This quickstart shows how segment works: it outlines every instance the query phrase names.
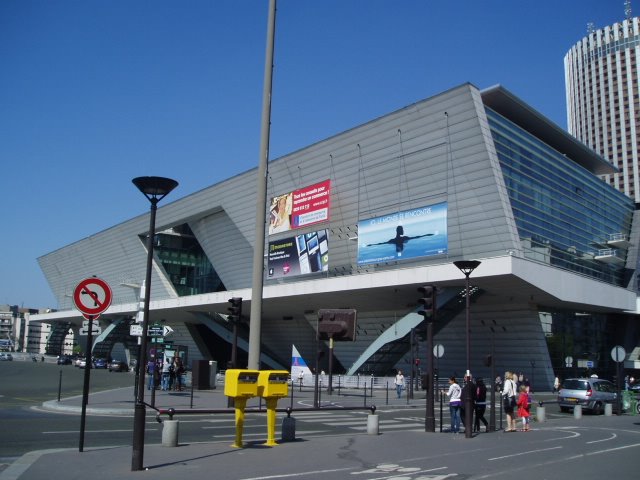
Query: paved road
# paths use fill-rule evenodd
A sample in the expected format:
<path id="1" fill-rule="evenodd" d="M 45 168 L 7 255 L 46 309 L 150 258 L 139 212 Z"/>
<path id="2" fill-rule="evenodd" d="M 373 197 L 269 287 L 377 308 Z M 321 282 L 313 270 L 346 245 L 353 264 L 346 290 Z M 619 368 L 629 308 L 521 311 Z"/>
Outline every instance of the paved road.
<path id="1" fill-rule="evenodd" d="M 528 433 L 498 433 L 478 435 L 469 440 L 460 435 L 397 430 L 375 435 L 348 432 L 338 435 L 303 435 L 296 441 L 269 448 L 262 445 L 263 441 L 247 441 L 243 449 L 232 448 L 228 440 L 185 444 L 173 449 L 152 444 L 145 447 L 144 465 L 154 480 L 167 480 L 179 478 L 201 479 L 268 480 L 298 478 L 311 480 L 342 479 L 400 480 L 455 479 L 508 479 L 531 480 L 573 478 L 584 480 L 601 480 L 605 478 L 631 479 L 637 477 L 637 459 L 640 452 L 640 432 L 638 422 L 630 421 L 631 417 L 610 417 L 598 416 L 560 424 L 541 424 Z M 24 468 L 16 475 L 18 464 L 0 474 L 0 479 L 41 480 L 59 477 L 68 480 L 86 480 L 141 479 L 145 472 L 131 472 L 131 449 L 129 446 L 80 452 L 73 450 L 35 452 L 23 458 Z"/>

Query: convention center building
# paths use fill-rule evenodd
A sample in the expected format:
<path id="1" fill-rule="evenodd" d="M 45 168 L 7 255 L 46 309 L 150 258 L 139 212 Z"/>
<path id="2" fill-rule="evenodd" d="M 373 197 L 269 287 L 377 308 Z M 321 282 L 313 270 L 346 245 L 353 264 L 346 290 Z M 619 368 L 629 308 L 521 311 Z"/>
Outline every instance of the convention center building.
<path id="1" fill-rule="evenodd" d="M 290 369 L 293 346 L 311 367 L 320 356 L 319 369 L 328 370 L 328 355 L 317 355 L 316 331 L 320 309 L 353 309 L 358 313 L 354 341 L 334 342 L 332 371 L 348 375 L 388 375 L 399 368 L 408 373 L 414 364 L 423 369 L 427 362 L 424 317 L 418 313 L 419 286 L 431 285 L 437 288 L 435 321 L 436 367 L 440 377 L 465 374 L 467 347 L 473 376 L 489 378 L 490 369 L 524 372 L 535 388 L 551 388 L 554 376 L 595 372 L 611 376 L 616 367 L 609 352 L 618 344 L 631 353 L 638 346 L 636 270 L 639 232 L 634 201 L 599 178 L 618 172 L 610 163 L 500 85 L 482 90 L 466 83 L 269 162 L 265 226 L 260 359 L 262 367 Z M 153 356 L 169 351 L 192 361 L 215 360 L 222 369 L 229 361 L 234 336 L 229 314 L 229 298 L 242 297 L 243 313 L 237 336 L 239 367 L 247 363 L 258 179 L 256 168 L 171 202 L 169 198 L 158 206 L 150 300 L 150 323 L 170 333 L 149 343 Z M 116 350 L 131 359 L 137 355 L 138 337 L 130 335 L 138 314 L 146 268 L 149 213 L 131 219 L 40 257 L 38 262 L 58 302 L 57 310 L 30 318 L 53 325 L 46 351 L 56 355 L 70 334 L 81 344 L 83 320 L 70 295 L 81 279 L 96 276 L 109 283 L 114 297 L 111 306 L 99 318 L 99 331 L 93 347 L 94 356 L 113 356 Z M 453 262 L 474 260 L 477 267 L 466 276 Z"/>

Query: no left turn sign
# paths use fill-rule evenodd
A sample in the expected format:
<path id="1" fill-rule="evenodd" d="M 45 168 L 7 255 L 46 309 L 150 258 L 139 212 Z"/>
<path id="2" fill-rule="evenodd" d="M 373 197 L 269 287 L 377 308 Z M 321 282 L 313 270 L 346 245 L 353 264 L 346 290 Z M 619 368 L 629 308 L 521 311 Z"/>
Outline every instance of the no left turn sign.
<path id="1" fill-rule="evenodd" d="M 73 296 L 74 303 L 77 309 L 86 317 L 95 317 L 101 314 L 110 306 L 112 298 L 112 293 L 108 284 L 103 280 L 96 277 L 93 277 L 82 280 L 76 287 Z"/>

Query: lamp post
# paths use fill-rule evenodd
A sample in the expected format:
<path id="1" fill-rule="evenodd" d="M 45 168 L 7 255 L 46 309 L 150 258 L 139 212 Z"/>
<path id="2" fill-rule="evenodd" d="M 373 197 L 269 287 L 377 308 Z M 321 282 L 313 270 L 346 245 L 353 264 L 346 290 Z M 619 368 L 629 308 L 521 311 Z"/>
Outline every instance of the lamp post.
<path id="1" fill-rule="evenodd" d="M 131 180 L 135 185 L 151 203 L 150 214 L 150 224 L 147 242 L 147 255 L 143 319 L 142 331 L 138 364 L 137 388 L 134 415 L 132 465 L 132 471 L 138 471 L 143 470 L 144 442 L 146 410 L 144 400 L 145 372 L 149 317 L 149 310 L 151 279 L 155 230 L 156 211 L 158 202 L 171 192 L 179 183 L 175 180 L 167 178 L 151 177 L 138 177 Z"/>
<path id="2" fill-rule="evenodd" d="M 453 263 L 465 276 L 466 318 L 466 368 L 467 384 L 466 393 L 464 401 L 465 407 L 465 417 L 464 421 L 465 429 L 465 438 L 472 438 L 472 422 L 473 414 L 472 410 L 473 406 L 472 395 L 470 384 L 471 379 L 470 364 L 470 306 L 469 283 L 469 277 L 474 270 L 479 266 L 481 262 L 476 260 L 460 260 Z"/>
<path id="3" fill-rule="evenodd" d="M 498 326 L 496 320 L 492 320 L 493 326 L 488 326 L 491 333 L 491 352 L 489 356 L 489 366 L 491 367 L 491 371 L 490 375 L 491 379 L 490 384 L 491 388 L 490 395 L 490 401 L 491 407 L 490 411 L 489 428 L 488 430 L 492 432 L 496 431 L 495 402 L 496 385 L 495 380 L 496 376 L 495 367 L 496 363 L 495 346 L 495 337 L 496 329 Z M 503 332 L 507 331 L 505 327 L 501 326 Z M 484 326 L 485 324 L 484 320 L 480 321 Z"/>

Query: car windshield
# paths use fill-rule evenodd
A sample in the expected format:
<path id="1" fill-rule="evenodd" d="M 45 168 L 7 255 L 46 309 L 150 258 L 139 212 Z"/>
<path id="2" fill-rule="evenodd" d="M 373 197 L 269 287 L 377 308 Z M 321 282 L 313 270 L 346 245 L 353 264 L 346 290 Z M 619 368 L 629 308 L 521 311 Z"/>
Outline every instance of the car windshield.
<path id="1" fill-rule="evenodd" d="M 588 382 L 584 380 L 572 379 L 568 379 L 570 380 L 565 380 L 562 386 L 562 388 L 566 389 L 575 390 L 587 390 L 589 386 Z"/>

